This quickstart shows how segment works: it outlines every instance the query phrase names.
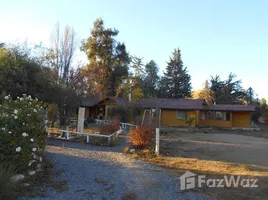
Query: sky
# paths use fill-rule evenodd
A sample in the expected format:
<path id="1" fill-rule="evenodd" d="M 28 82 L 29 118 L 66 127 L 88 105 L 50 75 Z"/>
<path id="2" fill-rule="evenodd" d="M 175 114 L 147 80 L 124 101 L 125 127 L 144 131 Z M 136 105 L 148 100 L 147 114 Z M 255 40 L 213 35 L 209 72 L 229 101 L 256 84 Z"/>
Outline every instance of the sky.
<path id="1" fill-rule="evenodd" d="M 62 27 L 68 25 L 74 28 L 80 40 L 87 38 L 90 34 L 94 21 L 98 18 L 103 18 L 106 28 L 116 28 L 119 32 L 117 40 L 126 44 L 127 49 L 130 54 L 143 58 L 144 63 L 155 60 L 160 69 L 160 75 L 165 68 L 171 54 L 175 48 L 180 48 L 183 62 L 192 78 L 193 89 L 199 89 L 203 87 L 203 83 L 212 76 L 218 75 L 225 80 L 230 72 L 235 73 L 241 81 L 244 88 L 252 87 L 260 98 L 268 98 L 268 11 L 268 1 L 264 0 L 201 0 L 167 0 L 163 1 L 149 0 L 112 0 L 104 0 L 100 1 L 86 0 L 0 0 L 1 9 L 0 16 L 0 42 L 15 43 L 26 41 L 30 44 L 36 44 L 41 42 L 49 46 L 52 31 L 58 21 Z M 85 59 L 85 55 L 78 51 L 76 59 Z"/>

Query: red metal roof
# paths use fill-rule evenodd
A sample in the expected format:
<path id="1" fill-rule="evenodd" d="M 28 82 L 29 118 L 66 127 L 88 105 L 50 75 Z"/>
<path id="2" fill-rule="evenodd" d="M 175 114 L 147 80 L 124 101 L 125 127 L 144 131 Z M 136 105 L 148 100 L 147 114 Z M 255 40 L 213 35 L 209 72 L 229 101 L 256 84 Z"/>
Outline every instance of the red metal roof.
<path id="1" fill-rule="evenodd" d="M 209 105 L 203 106 L 201 110 L 205 110 L 218 111 L 248 111 L 252 112 L 255 111 L 255 106 L 253 105 L 223 105 L 217 104 L 219 105 Z"/>
<path id="2" fill-rule="evenodd" d="M 215 105 L 206 105 L 205 101 L 202 99 L 147 99 L 143 98 L 145 99 L 139 99 L 136 103 L 136 105 L 141 107 L 144 108 L 153 108 L 170 109 L 191 110 L 201 110 L 222 111 L 247 111 L 251 112 L 255 111 L 255 106 L 253 105 L 219 105 L 221 104 Z M 107 99 L 108 99 L 112 100 L 121 105 L 128 106 L 132 104 L 126 99 L 117 97 L 107 97 L 107 98 L 97 101 L 99 100 L 91 101 L 87 106 L 91 107 L 102 102 Z"/>
<path id="3" fill-rule="evenodd" d="M 144 108 L 158 108 L 156 107 L 163 109 L 175 109 L 194 110 L 200 110 L 205 103 L 206 102 L 202 99 L 141 99 L 136 103 L 140 106 Z"/>

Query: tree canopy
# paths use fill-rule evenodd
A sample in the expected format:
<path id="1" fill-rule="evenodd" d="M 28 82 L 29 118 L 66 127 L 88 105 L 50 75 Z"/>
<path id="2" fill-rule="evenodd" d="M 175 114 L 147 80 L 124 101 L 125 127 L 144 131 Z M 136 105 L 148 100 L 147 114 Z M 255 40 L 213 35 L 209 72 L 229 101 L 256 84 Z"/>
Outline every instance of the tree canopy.
<path id="1" fill-rule="evenodd" d="M 253 88 L 244 89 L 241 82 L 234 73 L 230 73 L 226 79 L 222 79 L 219 75 L 211 76 L 210 80 L 206 81 L 203 88 L 199 90 L 192 91 L 191 82 L 191 77 L 187 68 L 182 61 L 181 50 L 178 48 L 173 51 L 168 61 L 162 76 L 158 75 L 159 67 L 155 61 L 151 60 L 145 65 L 143 57 L 133 56 L 128 52 L 125 44 L 116 40 L 119 32 L 116 28 L 105 28 L 103 19 L 97 19 L 88 37 L 81 42 L 80 50 L 86 54 L 88 60 L 88 64 L 75 63 L 74 60 L 76 50 L 78 46 L 78 41 L 74 29 L 68 26 L 61 32 L 59 23 L 57 23 L 52 36 L 52 42 L 50 46 L 37 45 L 35 48 L 30 48 L 27 44 L 19 45 L 11 45 L 1 41 L 0 44 L 0 96 L 8 94 L 15 98 L 24 94 L 29 94 L 46 102 L 55 103 L 59 109 L 59 115 L 61 119 L 61 124 L 65 123 L 63 116 L 70 116 L 73 108 L 77 107 L 82 99 L 89 97 L 97 97 L 101 98 L 109 96 L 114 96 L 123 97 L 127 99 L 130 97 L 133 102 L 141 98 L 202 98 L 209 104 L 260 104 L 262 108 L 267 109 L 267 103 L 265 99 L 259 100 Z"/>
<path id="2" fill-rule="evenodd" d="M 94 26 L 89 37 L 82 42 L 81 50 L 87 55 L 89 63 L 86 67 L 85 70 L 89 84 L 90 85 L 95 87 L 94 91 L 95 95 L 101 97 L 105 97 L 109 95 L 114 96 L 117 88 L 122 82 L 121 78 L 128 75 L 128 65 L 130 61 L 128 53 L 127 53 L 125 44 L 117 41 L 115 39 L 119 32 L 118 30 L 104 27 L 104 22 L 102 19 L 98 19 L 94 22 Z"/>
<path id="3" fill-rule="evenodd" d="M 175 49 L 170 58 L 170 60 L 167 64 L 166 70 L 160 82 L 160 97 L 177 98 L 182 98 L 191 97 L 191 88 L 192 90 L 191 83 L 191 78 L 189 74 L 188 75 L 187 67 L 184 67 L 181 57 L 181 52 L 179 48 Z"/>

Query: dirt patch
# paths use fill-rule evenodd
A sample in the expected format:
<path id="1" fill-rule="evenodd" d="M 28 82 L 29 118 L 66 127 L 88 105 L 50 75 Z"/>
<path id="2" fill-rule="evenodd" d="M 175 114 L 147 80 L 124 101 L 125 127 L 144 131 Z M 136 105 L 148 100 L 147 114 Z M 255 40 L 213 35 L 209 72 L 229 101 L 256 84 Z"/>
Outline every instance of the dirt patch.
<path id="1" fill-rule="evenodd" d="M 268 147 L 268 138 L 248 136 L 244 131 L 244 135 L 227 132 L 215 133 L 184 133 L 172 132 L 161 136 L 160 145 L 160 149 L 162 156 L 160 157 L 145 159 L 150 162 L 157 165 L 167 167 L 174 170 L 169 171 L 174 176 L 179 176 L 188 171 L 194 172 L 196 174 L 205 175 L 212 178 L 221 178 L 225 175 L 231 175 L 240 176 L 243 178 L 257 178 L 259 187 L 251 189 L 239 188 L 201 188 L 190 190 L 193 192 L 204 193 L 219 199 L 268 199 L 268 161 L 267 157 Z"/>
<path id="2" fill-rule="evenodd" d="M 180 156 L 190 158 L 198 158 L 204 160 L 225 161 L 229 162 L 247 164 L 268 166 L 268 159 L 265 159 L 267 155 L 268 149 L 268 140 L 264 138 L 260 138 L 256 137 L 233 134 L 218 133 L 214 134 L 194 133 L 171 133 L 166 136 L 161 136 L 160 148 L 162 153 L 169 156 Z"/>

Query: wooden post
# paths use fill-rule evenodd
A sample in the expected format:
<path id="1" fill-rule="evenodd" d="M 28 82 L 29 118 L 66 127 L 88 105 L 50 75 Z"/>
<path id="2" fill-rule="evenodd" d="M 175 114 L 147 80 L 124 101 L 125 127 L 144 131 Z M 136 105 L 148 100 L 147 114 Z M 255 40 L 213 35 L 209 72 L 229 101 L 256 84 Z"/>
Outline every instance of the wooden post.
<path id="1" fill-rule="evenodd" d="M 108 137 L 108 145 L 110 145 L 111 141 L 111 137 Z"/>
<path id="2" fill-rule="evenodd" d="M 67 129 L 66 136 L 67 140 L 71 139 L 70 138 L 70 135 L 68 130 Z"/>
<path id="3" fill-rule="evenodd" d="M 159 156 L 160 146 L 159 148 L 160 142 L 160 127 L 159 129 L 160 125 L 160 116 L 161 118 L 160 114 L 160 110 L 158 107 L 156 110 L 156 141 L 155 152 L 157 156 Z"/>
<path id="4" fill-rule="evenodd" d="M 160 133 L 160 129 L 158 128 L 156 128 L 156 144 L 155 151 L 157 156 L 159 156 L 159 152 L 160 148 L 159 147 Z"/>
<path id="5" fill-rule="evenodd" d="M 78 132 L 83 132 L 84 127 L 84 123 L 85 109 L 84 107 L 79 107 L 78 116 L 77 133 Z"/>

